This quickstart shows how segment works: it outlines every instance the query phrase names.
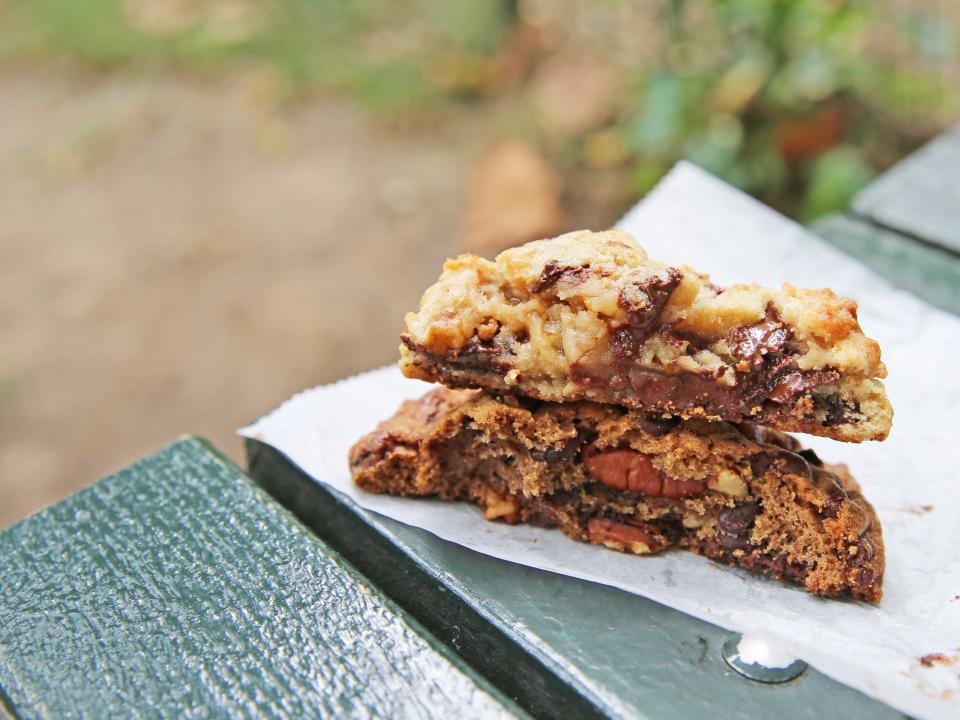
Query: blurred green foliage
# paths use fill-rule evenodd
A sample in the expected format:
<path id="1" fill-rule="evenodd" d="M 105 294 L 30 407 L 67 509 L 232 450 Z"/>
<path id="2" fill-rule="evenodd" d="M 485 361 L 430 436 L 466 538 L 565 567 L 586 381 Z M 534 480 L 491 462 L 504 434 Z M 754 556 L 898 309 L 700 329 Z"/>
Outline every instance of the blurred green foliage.
<path id="1" fill-rule="evenodd" d="M 622 129 L 627 143 L 639 159 L 633 175 L 636 190 L 644 190 L 679 157 L 685 157 L 772 204 L 807 219 L 839 209 L 881 169 L 934 132 L 935 122 L 916 122 L 925 112 L 938 115 L 957 108 L 958 96 L 936 70 L 926 70 L 914 62 L 934 39 L 935 50 L 947 59 L 956 59 L 957 42 L 946 23 L 937 24 L 938 34 L 904 32 L 882 13 L 883 3 L 816 0 L 716 0 L 710 3 L 672 0 L 665 7 L 670 48 L 660 66 L 639 73 Z M 900 58 L 885 56 L 870 44 L 875 41 L 913 43 L 911 56 Z"/>
<path id="2" fill-rule="evenodd" d="M 647 191 L 677 159 L 688 158 L 780 209 L 806 220 L 839 209 L 878 172 L 934 133 L 960 108 L 960 84 L 943 69 L 957 66 L 958 28 L 935 14 L 902 11 L 902 5 L 868 0 L 664 0 L 645 4 L 661 52 L 641 63 L 627 64 L 617 57 L 615 45 L 577 36 L 577 12 L 536 31 L 554 39 L 526 51 L 517 40 L 533 21 L 520 0 L 0 0 L 0 60 L 61 57 L 99 68 L 133 64 L 184 67 L 202 71 L 239 61 L 271 67 L 288 97 L 319 86 L 349 91 L 374 110 L 390 115 L 442 110 L 447 104 L 510 95 L 522 112 L 537 65 L 567 45 L 581 45 L 604 56 L 618 70 L 620 91 L 602 123 L 541 142 L 559 158 L 578 158 L 575 162 L 620 172 L 627 195 Z M 564 5 L 619 17 L 636 9 L 628 0 L 568 1 Z M 570 86 L 570 103 L 578 102 L 577 87 Z M 650 44 L 646 34 L 634 42 Z"/>
<path id="3" fill-rule="evenodd" d="M 346 88 L 370 106 L 388 112 L 402 112 L 434 105 L 452 94 L 436 79 L 434 69 L 448 59 L 480 62 L 496 53 L 502 32 L 508 27 L 507 6 L 495 1 L 453 0 L 449 2 L 370 0 L 5 0 L 0 0 L 0 61 L 60 57 L 102 70 L 125 65 L 186 67 L 197 70 L 217 69 L 227 62 L 252 61 L 272 68 L 288 95 L 318 87 Z"/>

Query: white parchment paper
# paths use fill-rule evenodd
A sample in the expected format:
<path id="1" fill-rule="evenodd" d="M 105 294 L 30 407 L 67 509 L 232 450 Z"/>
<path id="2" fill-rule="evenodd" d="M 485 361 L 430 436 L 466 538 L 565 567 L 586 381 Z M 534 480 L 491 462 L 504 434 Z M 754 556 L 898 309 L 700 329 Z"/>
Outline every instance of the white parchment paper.
<path id="1" fill-rule="evenodd" d="M 956 359 L 960 344 L 960 320 L 900 290 L 797 225 L 695 167 L 682 163 L 618 225 L 636 235 L 652 257 L 666 262 L 691 265 L 722 285 L 740 281 L 831 288 L 859 300 L 861 327 L 880 342 L 889 373 L 886 386 L 896 412 L 893 431 L 885 443 L 846 444 L 818 438 L 803 437 L 827 462 L 847 462 L 881 517 L 888 560 L 881 606 L 814 598 L 800 590 L 682 552 L 639 558 L 572 541 L 554 531 L 486 522 L 477 510 L 467 505 L 377 496 L 355 489 L 350 480 L 346 453 L 355 440 L 393 412 L 403 399 L 416 397 L 430 388 L 425 383 L 404 379 L 393 366 L 300 393 L 241 433 L 275 446 L 315 480 L 329 484 L 364 507 L 488 555 L 621 588 L 732 630 L 761 634 L 830 676 L 916 717 L 960 718 L 960 378 Z M 924 666 L 919 657 L 943 652 L 947 659 Z"/>

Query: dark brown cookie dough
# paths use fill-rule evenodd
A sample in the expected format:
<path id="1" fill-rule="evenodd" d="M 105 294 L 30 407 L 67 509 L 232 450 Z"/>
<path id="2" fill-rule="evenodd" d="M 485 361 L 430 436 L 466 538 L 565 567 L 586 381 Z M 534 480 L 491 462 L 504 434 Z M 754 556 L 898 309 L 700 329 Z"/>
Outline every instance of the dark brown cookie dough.
<path id="1" fill-rule="evenodd" d="M 878 519 L 844 466 L 828 466 L 786 434 L 753 425 L 664 417 L 591 402 L 551 403 L 475 391 L 441 388 L 407 404 L 351 449 L 350 463 L 355 483 L 370 492 L 471 501 L 484 509 L 487 519 L 555 527 L 572 538 L 642 555 L 678 546 L 723 562 L 803 585 L 809 593 L 829 596 L 848 595 L 872 602 L 880 601 L 884 561 L 882 536 Z"/>

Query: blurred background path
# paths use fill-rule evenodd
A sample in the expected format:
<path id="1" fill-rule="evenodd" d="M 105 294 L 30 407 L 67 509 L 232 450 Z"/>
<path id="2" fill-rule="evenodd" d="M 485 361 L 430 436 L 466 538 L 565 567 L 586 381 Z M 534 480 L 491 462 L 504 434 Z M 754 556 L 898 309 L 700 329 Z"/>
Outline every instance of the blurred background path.
<path id="1" fill-rule="evenodd" d="M 443 258 L 468 249 L 489 255 L 510 244 L 578 227 L 606 228 L 680 157 L 690 158 L 794 216 L 806 220 L 842 207 L 870 178 L 957 118 L 960 5 L 934 2 L 603 2 L 324 2 L 277 0 L 0 0 L 0 527 L 187 433 L 202 434 L 240 461 L 240 447 L 232 432 L 298 390 L 394 361 L 402 317 L 437 274 Z"/>

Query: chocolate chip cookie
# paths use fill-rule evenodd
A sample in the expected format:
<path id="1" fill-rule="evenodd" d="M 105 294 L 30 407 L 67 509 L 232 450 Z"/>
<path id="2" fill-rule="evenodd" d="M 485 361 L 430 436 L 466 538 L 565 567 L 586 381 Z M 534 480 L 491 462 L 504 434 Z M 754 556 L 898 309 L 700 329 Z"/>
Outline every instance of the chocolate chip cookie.
<path id="1" fill-rule="evenodd" d="M 690 267 L 657 264 L 627 233 L 582 231 L 504 251 L 493 262 L 468 254 L 447 262 L 440 280 L 425 292 L 418 311 L 407 315 L 399 362 L 405 375 L 457 387 L 483 388 L 557 402 L 584 400 L 620 404 L 643 411 L 762 424 L 784 430 L 803 432 L 854 442 L 885 439 L 891 426 L 892 410 L 881 381 L 886 375 L 878 344 L 860 331 L 856 303 L 827 290 L 805 290 L 786 285 L 776 289 L 742 284 L 720 289 Z"/>
<path id="2" fill-rule="evenodd" d="M 355 483 L 369 492 L 463 500 L 481 506 L 488 520 L 553 527 L 575 539 L 637 554 L 654 553 L 673 547 L 687 549 L 712 559 L 801 585 L 809 592 L 827 596 L 848 595 L 874 603 L 879 602 L 885 562 L 880 522 L 844 466 L 829 466 L 786 434 L 754 425 L 674 417 L 589 402 L 552 403 L 483 391 L 438 388 L 416 401 L 410 401 L 352 448 L 349 461 Z"/>

